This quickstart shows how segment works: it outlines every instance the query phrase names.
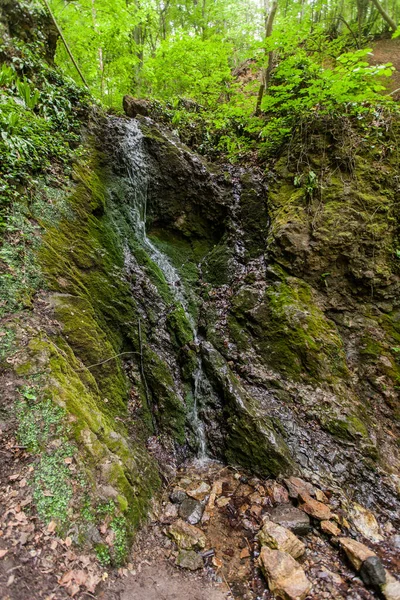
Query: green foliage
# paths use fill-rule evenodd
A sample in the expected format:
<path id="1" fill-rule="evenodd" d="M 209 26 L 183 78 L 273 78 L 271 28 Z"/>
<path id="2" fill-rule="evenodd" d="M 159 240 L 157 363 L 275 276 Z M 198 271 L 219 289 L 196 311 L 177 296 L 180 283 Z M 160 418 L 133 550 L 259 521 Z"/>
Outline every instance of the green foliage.
<path id="1" fill-rule="evenodd" d="M 64 411 L 60 408 L 55 406 L 50 399 L 37 402 L 36 390 L 28 387 L 23 389 L 21 393 L 23 398 L 16 406 L 18 422 L 17 438 L 20 444 L 27 448 L 30 452 L 35 453 L 39 452 L 48 441 L 51 436 L 60 436 L 63 430 L 62 419 L 64 415 Z"/>

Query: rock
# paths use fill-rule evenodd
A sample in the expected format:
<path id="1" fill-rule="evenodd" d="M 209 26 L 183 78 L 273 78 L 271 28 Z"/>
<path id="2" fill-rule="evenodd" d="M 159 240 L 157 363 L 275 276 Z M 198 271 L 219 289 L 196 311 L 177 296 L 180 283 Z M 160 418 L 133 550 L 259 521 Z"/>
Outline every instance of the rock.
<path id="1" fill-rule="evenodd" d="M 382 585 L 386 584 L 386 573 L 383 564 L 378 556 L 371 556 L 364 561 L 361 566 L 360 572 L 360 576 L 365 585 L 369 586 L 377 591 L 379 591 Z"/>
<path id="2" fill-rule="evenodd" d="M 187 498 L 187 494 L 186 493 L 183 489 L 179 488 L 174 488 L 170 494 L 169 498 L 170 498 L 171 502 L 178 504 L 180 504 Z"/>
<path id="3" fill-rule="evenodd" d="M 186 498 L 182 503 L 179 508 L 179 516 L 187 521 L 192 525 L 195 525 L 200 522 L 204 511 L 204 507 L 201 503 L 194 499 L 186 497 Z"/>
<path id="4" fill-rule="evenodd" d="M 272 550 L 264 546 L 261 551 L 260 558 L 260 565 L 264 575 L 266 577 L 270 591 L 277 596 L 286 600 L 304 600 L 311 589 L 311 584 L 307 578 L 303 570 L 293 557 L 287 554 L 278 550 Z"/>
<path id="5" fill-rule="evenodd" d="M 271 521 L 289 529 L 294 533 L 298 535 L 306 535 L 311 528 L 309 516 L 302 511 L 292 506 L 278 506 L 271 511 L 270 518 Z"/>
<path id="6" fill-rule="evenodd" d="M 263 502 L 263 500 L 261 496 L 258 492 L 253 492 L 249 497 L 249 501 L 253 504 L 262 504 Z"/>
<path id="7" fill-rule="evenodd" d="M 190 550 L 194 548 L 198 548 L 203 549 L 206 544 L 206 538 L 203 532 L 199 529 L 187 523 L 180 519 L 178 519 L 175 523 L 171 524 L 168 529 L 168 535 L 175 541 L 179 548 L 187 550 Z"/>
<path id="8" fill-rule="evenodd" d="M 216 502 L 217 506 L 220 508 L 227 506 L 230 502 L 230 498 L 226 497 L 220 497 Z"/>
<path id="9" fill-rule="evenodd" d="M 310 483 L 306 482 L 299 478 L 293 476 L 283 480 L 287 488 L 288 488 L 289 496 L 294 499 L 298 498 L 299 493 L 305 493 L 311 496 L 315 496 L 315 489 Z"/>
<path id="10" fill-rule="evenodd" d="M 270 521 L 265 521 L 262 528 L 259 533 L 258 536 L 261 545 L 267 545 L 269 548 L 279 550 L 288 553 L 294 558 L 298 558 L 304 554 L 305 550 L 305 545 L 288 529 Z"/>
<path id="11" fill-rule="evenodd" d="M 386 573 L 386 583 L 382 587 L 382 592 L 386 600 L 400 600 L 400 582 L 393 577 L 387 570 Z"/>
<path id="12" fill-rule="evenodd" d="M 195 499 L 200 501 L 205 499 L 205 497 L 209 494 L 211 489 L 209 485 L 205 482 L 200 482 L 202 483 L 193 484 L 186 490 L 186 494 L 191 497 Z"/>
<path id="13" fill-rule="evenodd" d="M 392 546 L 397 549 L 400 549 L 400 535 L 398 534 L 397 534 L 390 537 L 389 541 Z"/>
<path id="14" fill-rule="evenodd" d="M 248 548 L 246 547 L 242 549 L 240 553 L 240 559 L 245 559 L 250 557 L 250 552 Z"/>
<path id="15" fill-rule="evenodd" d="M 329 501 L 327 497 L 323 491 L 318 489 L 316 489 L 315 492 L 315 496 L 317 501 L 327 504 L 328 504 Z"/>
<path id="16" fill-rule="evenodd" d="M 356 529 L 365 537 L 369 540 L 375 543 L 384 540 L 380 532 L 379 525 L 373 513 L 364 507 L 356 503 L 353 503 L 350 513 L 351 518 Z"/>
<path id="17" fill-rule="evenodd" d="M 340 528 L 333 522 L 332 521 L 324 520 L 326 521 L 321 521 L 321 530 L 325 533 L 329 535 L 335 536 L 339 536 L 341 532 Z"/>
<path id="18" fill-rule="evenodd" d="M 376 555 L 373 551 L 363 544 L 357 541 L 350 538 L 343 538 L 343 537 L 338 540 L 340 545 L 345 552 L 349 560 L 357 572 L 359 571 L 364 561 L 371 557 L 375 557 Z"/>
<path id="19" fill-rule="evenodd" d="M 149 103 L 144 100 L 138 99 L 133 97 L 129 95 L 125 95 L 123 99 L 123 107 L 125 114 L 129 117 L 134 118 L 138 115 L 147 116 L 149 115 Z"/>
<path id="20" fill-rule="evenodd" d="M 176 559 L 176 564 L 182 568 L 188 569 L 194 571 L 203 568 L 204 565 L 202 557 L 193 550 L 180 550 Z"/>
<path id="21" fill-rule="evenodd" d="M 257 518 L 259 518 L 262 512 L 262 507 L 258 505 L 252 505 L 250 508 L 250 514 Z"/>
<path id="22" fill-rule="evenodd" d="M 305 493 L 299 493 L 299 497 L 301 501 L 299 508 L 314 518 L 320 520 L 329 520 L 333 517 L 331 511 L 328 506 L 319 501 L 315 500 Z"/>
<path id="23" fill-rule="evenodd" d="M 176 504 L 168 503 L 165 508 L 163 512 L 163 520 L 169 522 L 174 519 L 178 517 L 178 508 Z"/>
<path id="24" fill-rule="evenodd" d="M 289 501 L 289 495 L 287 490 L 281 485 L 275 482 L 273 484 L 267 487 L 267 491 L 268 495 L 271 499 L 274 504 L 287 504 Z"/>

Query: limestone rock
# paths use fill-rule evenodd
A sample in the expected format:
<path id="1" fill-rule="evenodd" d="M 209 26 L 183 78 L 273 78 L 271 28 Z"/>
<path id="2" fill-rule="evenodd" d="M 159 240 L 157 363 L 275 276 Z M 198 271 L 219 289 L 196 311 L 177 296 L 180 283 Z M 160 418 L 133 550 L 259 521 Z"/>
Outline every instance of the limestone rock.
<path id="1" fill-rule="evenodd" d="M 169 526 L 168 531 L 169 536 L 175 541 L 179 548 L 189 550 L 196 548 L 204 549 L 206 542 L 206 538 L 203 532 L 198 528 L 189 524 L 179 518 L 177 521 Z"/>
<path id="2" fill-rule="evenodd" d="M 329 535 L 335 536 L 339 536 L 341 531 L 339 527 L 333 522 L 332 521 L 324 520 L 325 521 L 321 521 L 321 530 L 325 533 Z"/>
<path id="3" fill-rule="evenodd" d="M 363 544 L 357 541 L 350 538 L 343 538 L 343 537 L 338 540 L 341 546 L 345 552 L 349 560 L 357 572 L 359 571 L 364 561 L 371 557 L 375 557 L 376 555 L 373 551 Z"/>
<path id="4" fill-rule="evenodd" d="M 270 515 L 270 520 L 280 525 L 289 529 L 294 533 L 300 535 L 307 534 L 310 529 L 310 520 L 307 514 L 297 508 L 290 506 L 284 506 L 279 506 L 273 509 Z"/>
<path id="5" fill-rule="evenodd" d="M 311 589 L 311 585 L 300 565 L 289 554 L 276 550 L 272 550 L 264 546 L 261 551 L 260 558 L 260 565 L 264 575 L 266 577 L 270 591 L 285 600 L 304 600 Z"/>
<path id="6" fill-rule="evenodd" d="M 305 493 L 300 493 L 299 497 L 302 501 L 300 505 L 299 505 L 302 510 L 314 518 L 323 521 L 331 519 L 332 515 L 331 511 L 328 506 L 319 501 L 315 500 Z"/>
<path id="7" fill-rule="evenodd" d="M 350 515 L 356 529 L 366 538 L 373 542 L 378 542 L 384 540 L 380 532 L 379 525 L 373 513 L 364 507 L 356 503 L 354 503 L 350 512 Z"/>
<path id="8" fill-rule="evenodd" d="M 187 495 L 199 501 L 204 500 L 206 496 L 210 493 L 210 486 L 205 482 L 201 482 L 199 483 L 195 483 L 190 486 L 186 491 Z"/>
<path id="9" fill-rule="evenodd" d="M 294 558 L 298 558 L 304 554 L 305 550 L 305 545 L 288 529 L 270 521 L 265 521 L 258 535 L 260 542 L 263 546 L 266 545 L 272 549 L 275 549 L 289 554 Z"/>
<path id="10" fill-rule="evenodd" d="M 187 497 L 182 503 L 179 508 L 179 516 L 187 521 L 192 525 L 195 525 L 200 522 L 204 511 L 204 507 L 201 503 L 196 500 L 192 498 Z"/>
<path id="11" fill-rule="evenodd" d="M 328 504 L 329 501 L 327 497 L 323 491 L 318 489 L 316 489 L 315 492 L 315 496 L 317 501 L 327 504 Z"/>
<path id="12" fill-rule="evenodd" d="M 315 496 L 315 490 L 313 486 L 309 483 L 297 477 L 292 476 L 283 480 L 285 484 L 288 489 L 289 495 L 292 498 L 297 500 L 299 493 L 305 493 L 311 496 Z"/>
<path id="13" fill-rule="evenodd" d="M 373 556 L 368 558 L 362 563 L 360 571 L 360 576 L 364 583 L 366 585 L 378 591 L 380 590 L 381 586 L 386 583 L 386 573 L 383 564 L 378 556 Z"/>
<path id="14" fill-rule="evenodd" d="M 193 571 L 203 568 L 204 565 L 202 557 L 193 550 L 180 550 L 176 560 L 176 564 L 182 568 L 184 568 Z"/>
<path id="15" fill-rule="evenodd" d="M 400 600 L 400 581 L 396 580 L 390 573 L 386 571 L 386 583 L 382 587 L 382 592 L 386 600 Z"/>

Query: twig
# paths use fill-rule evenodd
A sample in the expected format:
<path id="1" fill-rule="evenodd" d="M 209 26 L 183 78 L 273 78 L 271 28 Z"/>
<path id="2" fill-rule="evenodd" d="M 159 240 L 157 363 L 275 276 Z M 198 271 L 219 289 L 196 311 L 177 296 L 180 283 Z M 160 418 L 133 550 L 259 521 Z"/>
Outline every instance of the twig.
<path id="1" fill-rule="evenodd" d="M 93 368 L 104 364 L 121 356 L 129 354 L 139 354 L 138 352 L 134 351 L 127 351 L 115 355 L 109 358 L 94 364 L 85 367 L 80 369 L 77 369 L 78 372 Z"/>

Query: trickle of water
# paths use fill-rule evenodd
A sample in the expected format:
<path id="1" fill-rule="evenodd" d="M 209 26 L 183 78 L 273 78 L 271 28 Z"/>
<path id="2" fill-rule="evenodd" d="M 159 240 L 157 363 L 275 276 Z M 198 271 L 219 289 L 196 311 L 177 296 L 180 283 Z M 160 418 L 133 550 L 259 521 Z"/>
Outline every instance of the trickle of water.
<path id="1" fill-rule="evenodd" d="M 125 134 L 122 138 L 120 144 L 128 174 L 133 195 L 133 201 L 130 212 L 133 227 L 138 239 L 147 251 L 151 259 L 158 265 L 171 289 L 176 300 L 182 307 L 191 326 L 195 343 L 198 347 L 199 342 L 195 322 L 188 309 L 188 303 L 179 273 L 164 253 L 154 245 L 147 235 L 146 228 L 148 190 L 149 186 L 149 166 L 143 142 L 143 135 L 136 120 L 124 121 Z M 207 444 L 205 427 L 199 415 L 199 402 L 202 392 L 202 383 L 207 381 L 200 356 L 198 356 L 197 365 L 193 377 L 193 409 L 191 417 L 193 429 L 197 439 L 197 456 L 199 460 L 207 460 Z"/>

